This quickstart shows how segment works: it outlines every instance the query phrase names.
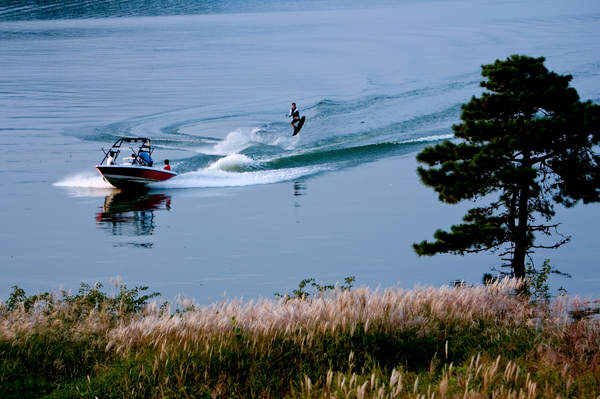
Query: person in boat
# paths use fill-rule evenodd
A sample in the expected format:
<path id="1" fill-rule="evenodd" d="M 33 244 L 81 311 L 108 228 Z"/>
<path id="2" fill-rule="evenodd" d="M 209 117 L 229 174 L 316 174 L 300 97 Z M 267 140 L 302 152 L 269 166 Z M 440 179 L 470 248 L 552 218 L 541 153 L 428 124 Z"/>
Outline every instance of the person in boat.
<path id="1" fill-rule="evenodd" d="M 114 160 L 115 152 L 111 151 L 109 151 L 109 154 L 106 161 L 106 165 L 113 165 L 115 164 Z"/>
<path id="2" fill-rule="evenodd" d="M 140 152 L 138 156 L 138 162 L 143 166 L 150 166 L 150 168 L 153 164 L 153 161 L 149 154 L 145 152 Z"/>
<path id="3" fill-rule="evenodd" d="M 298 108 L 296 107 L 296 103 L 292 103 L 292 107 L 290 110 L 288 117 L 293 117 L 293 122 L 292 120 L 291 124 L 294 129 L 296 128 L 295 124 L 300 121 L 300 114 Z"/>
<path id="4" fill-rule="evenodd" d="M 170 171 L 171 169 L 170 164 L 168 163 L 170 163 L 168 159 L 165 159 L 164 163 L 165 165 L 163 169 L 165 170 L 169 170 Z"/>

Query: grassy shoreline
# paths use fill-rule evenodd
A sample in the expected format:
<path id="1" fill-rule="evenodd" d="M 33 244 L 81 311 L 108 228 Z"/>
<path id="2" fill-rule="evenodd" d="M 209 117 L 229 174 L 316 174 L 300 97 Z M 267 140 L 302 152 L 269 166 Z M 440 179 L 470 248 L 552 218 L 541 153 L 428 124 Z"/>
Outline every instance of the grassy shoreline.
<path id="1" fill-rule="evenodd" d="M 472 398 L 598 397 L 600 393 L 600 321 L 591 319 L 572 320 L 571 312 L 588 306 L 581 299 L 561 297 L 550 303 L 533 304 L 514 294 L 518 282 L 507 280 L 483 287 L 456 287 L 372 290 L 364 287 L 326 292 L 304 299 L 286 297 L 245 302 L 236 299 L 201 307 L 190 300 L 183 300 L 177 306 L 146 304 L 151 296 L 140 296 L 141 289 L 128 290 L 123 286 L 113 298 L 101 293 L 97 287 L 86 286 L 76 295 L 61 293 L 27 301 L 24 294 L 0 305 L 0 397 L 95 398 L 425 398 L 441 397 Z"/>

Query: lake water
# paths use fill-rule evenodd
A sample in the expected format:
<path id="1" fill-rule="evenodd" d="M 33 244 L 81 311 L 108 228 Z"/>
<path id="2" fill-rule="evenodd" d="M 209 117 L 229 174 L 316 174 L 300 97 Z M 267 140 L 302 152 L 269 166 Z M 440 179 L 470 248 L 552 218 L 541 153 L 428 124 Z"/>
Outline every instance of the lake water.
<path id="1" fill-rule="evenodd" d="M 426 145 L 452 136 L 451 125 L 459 121 L 460 105 L 481 92 L 480 66 L 514 54 L 547 57 L 546 67 L 558 73 L 574 75 L 572 83 L 583 100 L 600 101 L 600 4 L 597 0 L 491 1 L 347 1 L 245 2 L 239 1 L 123 2 L 33 1 L 4 1 L 0 6 L 0 296 L 5 301 L 14 284 L 32 293 L 101 282 L 105 285 L 117 274 L 127 286 L 147 285 L 168 300 L 180 293 L 203 302 L 226 297 L 269 297 L 296 288 L 301 279 L 312 278 L 329 285 L 355 275 L 357 285 L 380 286 L 427 284 L 439 286 L 460 278 L 478 284 L 483 274 L 502 263 L 496 254 L 417 258 L 410 244 L 432 238 L 433 231 L 458 223 L 470 204 L 444 205 L 417 179 L 415 155 Z M 558 269 L 573 274 L 571 279 L 552 277 L 552 288 L 565 287 L 571 294 L 600 294 L 599 205 L 580 206 L 571 210 L 557 209 L 562 234 L 571 235 L 573 241 L 559 250 L 538 252 L 533 258 L 538 266 L 548 257 Z M 121 137 L 151 137 L 158 163 L 167 157 L 180 176 L 142 192 L 121 192 L 104 183 L 93 168 L 103 157 L 101 150 Z M 307 120 L 301 133 L 294 138 L 286 114 L 294 101 Z"/>

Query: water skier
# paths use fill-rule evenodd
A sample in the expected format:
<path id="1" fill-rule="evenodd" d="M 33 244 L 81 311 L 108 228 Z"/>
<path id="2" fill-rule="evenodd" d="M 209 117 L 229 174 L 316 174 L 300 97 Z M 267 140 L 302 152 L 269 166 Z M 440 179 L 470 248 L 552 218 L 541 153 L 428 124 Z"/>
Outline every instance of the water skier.
<path id="1" fill-rule="evenodd" d="M 292 120 L 291 124 L 295 130 L 296 128 L 295 124 L 300 121 L 300 116 L 298 108 L 296 108 L 296 103 L 292 103 L 292 107 L 289 112 L 288 117 L 293 117 L 293 122 Z"/>

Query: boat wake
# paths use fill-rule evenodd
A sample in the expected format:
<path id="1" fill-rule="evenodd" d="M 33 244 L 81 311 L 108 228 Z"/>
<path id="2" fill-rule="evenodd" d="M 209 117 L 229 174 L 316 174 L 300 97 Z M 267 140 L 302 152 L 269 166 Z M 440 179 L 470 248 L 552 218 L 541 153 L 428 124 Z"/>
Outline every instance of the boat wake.
<path id="1" fill-rule="evenodd" d="M 249 172 L 231 172 L 217 168 L 210 168 L 182 174 L 168 181 L 149 185 L 149 187 L 160 189 L 161 188 L 206 188 L 229 187 L 235 187 L 270 184 L 293 180 L 306 177 L 330 170 L 335 169 L 326 165 L 319 166 L 301 167 L 296 168 L 273 170 L 268 170 Z"/>
<path id="2" fill-rule="evenodd" d="M 206 129 L 207 121 L 197 119 L 196 110 L 188 115 L 179 113 L 155 115 L 131 119 L 102 127 L 93 127 L 87 131 L 80 129 L 73 135 L 85 140 L 105 143 L 119 137 L 125 137 L 145 131 L 156 149 L 155 166 L 160 168 L 161 159 L 169 158 L 172 169 L 179 175 L 166 181 L 147 184 L 150 189 L 237 187 L 277 183 L 311 177 L 320 173 L 338 170 L 394 156 L 404 155 L 417 152 L 429 143 L 452 138 L 450 126 L 455 120 L 458 107 L 454 105 L 430 114 L 415 116 L 399 121 L 390 120 L 378 122 L 377 118 L 368 119 L 369 111 L 377 114 L 391 100 L 387 97 L 369 97 L 350 107 L 345 102 L 321 101 L 305 109 L 311 115 L 300 135 L 292 137 L 288 122 L 274 122 L 252 127 L 239 127 L 232 130 L 222 138 L 212 137 L 212 130 L 218 136 L 218 128 Z M 60 187 L 112 188 L 100 177 L 91 172 L 72 175 L 54 184 Z M 344 115 L 346 123 L 339 121 L 339 114 L 352 108 L 357 115 Z M 348 119 L 357 120 L 347 124 Z M 240 122 L 236 120 L 226 124 Z"/>

